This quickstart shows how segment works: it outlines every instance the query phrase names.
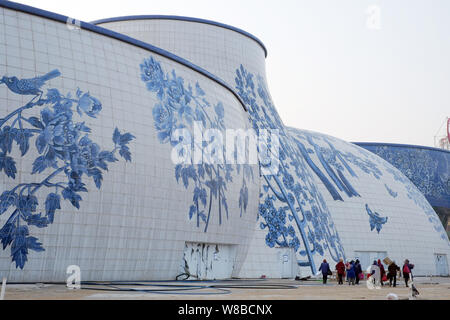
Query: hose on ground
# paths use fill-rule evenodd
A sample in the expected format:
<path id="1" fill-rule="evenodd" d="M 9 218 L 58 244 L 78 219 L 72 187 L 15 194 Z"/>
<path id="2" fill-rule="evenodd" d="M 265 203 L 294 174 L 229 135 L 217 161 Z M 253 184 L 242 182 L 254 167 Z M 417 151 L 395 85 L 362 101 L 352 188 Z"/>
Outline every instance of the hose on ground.
<path id="1" fill-rule="evenodd" d="M 232 288 L 239 289 L 294 289 L 299 287 L 296 285 L 291 285 L 276 283 L 266 283 L 267 279 L 234 279 L 212 280 L 202 280 L 198 279 L 190 280 L 186 280 L 192 276 L 187 273 L 182 273 L 176 277 L 176 280 L 154 280 L 132 281 L 81 281 L 80 284 L 83 290 L 101 291 L 118 292 L 133 292 L 163 294 L 196 295 L 207 295 L 230 294 Z M 64 282 L 44 282 L 34 283 L 36 282 L 18 283 L 13 282 L 9 284 L 15 284 L 68 285 Z M 185 279 L 178 280 L 183 277 Z"/>
<path id="2" fill-rule="evenodd" d="M 183 282 L 183 284 L 169 284 L 174 280 L 136 281 L 116 281 L 94 282 L 89 281 L 85 282 L 81 282 L 81 289 L 88 290 L 95 290 L 119 292 L 138 292 L 145 293 L 168 294 L 188 294 L 192 295 L 229 294 L 231 293 L 231 288 L 240 289 L 294 289 L 299 287 L 295 285 L 277 284 L 269 284 L 265 283 L 261 284 L 255 282 L 265 281 L 265 279 L 246 280 L 240 279 L 229 279 L 225 280 L 179 280 L 175 282 Z M 151 287 L 149 288 L 134 288 L 124 287 L 122 286 L 145 287 Z M 186 292 L 189 291 L 194 291 L 198 289 L 198 292 Z M 208 290 L 213 290 L 213 292 L 204 292 Z M 187 283 L 196 283 L 194 284 L 185 284 Z"/>

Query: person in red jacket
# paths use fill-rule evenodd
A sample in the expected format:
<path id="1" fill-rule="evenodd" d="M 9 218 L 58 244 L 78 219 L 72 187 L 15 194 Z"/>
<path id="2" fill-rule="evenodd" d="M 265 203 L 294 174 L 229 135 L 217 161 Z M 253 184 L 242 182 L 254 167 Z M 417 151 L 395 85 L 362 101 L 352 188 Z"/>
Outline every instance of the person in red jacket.
<path id="1" fill-rule="evenodd" d="M 412 270 L 414 267 L 414 265 L 409 263 L 409 261 L 410 260 L 406 259 L 403 266 L 402 271 L 405 282 L 406 287 L 408 287 L 408 284 L 409 280 L 412 280 Z"/>
<path id="2" fill-rule="evenodd" d="M 343 262 L 343 261 L 342 257 L 336 265 L 335 268 L 337 270 L 338 280 L 338 284 L 343 284 L 343 278 L 345 275 L 345 266 Z"/>
<path id="3" fill-rule="evenodd" d="M 383 279 L 386 274 L 386 272 L 382 263 L 380 259 L 379 258 L 377 262 L 380 269 L 380 281 L 382 287 L 383 285 Z"/>

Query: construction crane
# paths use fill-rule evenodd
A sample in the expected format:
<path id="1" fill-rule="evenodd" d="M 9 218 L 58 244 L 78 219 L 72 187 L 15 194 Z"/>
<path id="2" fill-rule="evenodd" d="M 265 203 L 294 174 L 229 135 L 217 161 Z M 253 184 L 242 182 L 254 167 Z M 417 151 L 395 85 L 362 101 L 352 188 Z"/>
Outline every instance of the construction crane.
<path id="1" fill-rule="evenodd" d="M 450 118 L 448 116 L 441 125 L 436 134 L 434 137 L 434 141 L 435 147 L 437 147 L 443 149 L 450 150 Z M 441 133 L 443 128 L 446 123 L 446 132 L 443 134 Z"/>

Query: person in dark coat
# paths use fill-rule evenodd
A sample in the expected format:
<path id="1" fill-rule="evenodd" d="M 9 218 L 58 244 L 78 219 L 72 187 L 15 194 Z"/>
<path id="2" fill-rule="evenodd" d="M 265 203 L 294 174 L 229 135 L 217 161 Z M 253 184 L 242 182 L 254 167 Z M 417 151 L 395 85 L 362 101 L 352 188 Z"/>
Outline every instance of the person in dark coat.
<path id="1" fill-rule="evenodd" d="M 390 285 L 391 287 L 393 282 L 393 287 L 396 287 L 396 279 L 397 273 L 400 269 L 400 267 L 395 264 L 395 261 L 393 261 L 388 267 L 388 273 L 389 283 L 389 287 Z"/>
<path id="2" fill-rule="evenodd" d="M 319 268 L 319 271 L 322 271 L 323 279 L 323 284 L 326 284 L 328 275 L 331 270 L 330 271 L 330 267 L 325 258 Z"/>
<path id="3" fill-rule="evenodd" d="M 355 262 L 355 269 L 356 279 L 355 283 L 359 285 L 360 275 L 362 272 L 362 268 L 359 260 L 357 259 Z"/>
<path id="4" fill-rule="evenodd" d="M 411 271 L 414 267 L 414 265 L 409 263 L 409 261 L 410 260 L 406 259 L 403 266 L 402 271 L 405 282 L 406 287 L 408 287 L 408 282 L 411 278 L 412 281 L 412 271 Z"/>
<path id="5" fill-rule="evenodd" d="M 345 275 L 345 266 L 343 262 L 343 261 L 342 257 L 336 265 L 335 268 L 337 270 L 338 280 L 338 284 L 342 285 L 343 283 L 343 278 Z"/>
<path id="6" fill-rule="evenodd" d="M 353 259 L 349 264 L 347 268 L 347 277 L 349 282 L 349 286 L 350 284 L 354 285 L 355 283 L 355 279 L 356 275 L 355 271 L 354 262 Z"/>
<path id="7" fill-rule="evenodd" d="M 383 278 L 386 274 L 386 272 L 384 268 L 383 264 L 380 259 L 378 259 L 377 264 L 379 266 L 380 270 L 380 281 L 382 287 L 383 285 Z"/>

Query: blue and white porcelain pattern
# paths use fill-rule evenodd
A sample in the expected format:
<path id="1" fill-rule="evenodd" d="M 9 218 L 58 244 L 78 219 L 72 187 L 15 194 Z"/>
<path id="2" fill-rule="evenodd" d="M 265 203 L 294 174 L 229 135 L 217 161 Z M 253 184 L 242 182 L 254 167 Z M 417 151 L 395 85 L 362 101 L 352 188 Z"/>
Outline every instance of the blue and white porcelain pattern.
<path id="1" fill-rule="evenodd" d="M 401 171 L 425 196 L 432 206 L 450 208 L 450 152 L 443 150 L 428 148 L 422 148 L 418 146 L 398 145 L 388 145 L 364 143 L 355 143 L 379 156 Z"/>
<path id="2" fill-rule="evenodd" d="M 223 107 L 223 121 L 227 128 L 244 128 L 248 125 L 246 112 L 236 96 L 217 82 L 192 68 L 164 56 L 115 38 L 110 34 L 97 33 L 87 29 L 75 30 L 67 28 L 66 23 L 39 16 L 43 12 L 30 13 L 5 8 L 0 5 L 0 75 L 15 76 L 19 79 L 33 79 L 57 68 L 62 75 L 48 81 L 42 86 L 38 83 L 29 90 L 44 90 L 42 101 L 47 98 L 47 88 L 56 89 L 64 99 L 70 91 L 73 99 L 84 99 L 77 110 L 78 103 L 73 103 L 73 120 L 82 113 L 81 122 L 91 130 L 88 138 L 100 147 L 99 152 L 116 150 L 115 155 L 119 159 L 124 148 L 116 148 L 112 137 L 117 126 L 121 135 L 130 132 L 137 137 L 127 144 L 133 160 L 108 163 L 108 172 L 102 171 L 101 189 L 97 189 L 95 178 L 83 174 L 83 181 L 88 192 L 80 192 L 79 210 L 69 201 L 63 201 L 62 188 L 58 191 L 60 209 L 56 210 L 52 226 L 41 228 L 22 223 L 28 227 L 29 235 L 39 239 L 46 251 L 37 252 L 28 249 L 27 261 L 22 269 L 11 262 L 10 250 L 0 250 L 0 272 L 11 281 L 65 281 L 67 266 L 75 264 L 81 267 L 83 280 L 107 280 L 170 279 L 179 274 L 186 241 L 197 243 L 216 243 L 232 247 L 234 266 L 232 277 L 237 275 L 248 251 L 256 220 L 259 183 L 257 176 L 243 180 L 244 171 L 233 168 L 233 181 L 226 181 L 226 203 L 228 207 L 228 220 L 224 204 L 220 223 L 218 200 L 214 196 L 207 231 L 201 215 L 198 228 L 195 214 L 189 219 L 190 208 L 195 200 L 195 187 L 192 178 L 185 189 L 182 172 L 177 183 L 175 167 L 171 160 L 172 145 L 158 140 L 158 131 L 154 126 L 156 113 L 153 108 L 159 101 L 156 93 L 149 91 L 141 77 L 140 65 L 152 55 L 169 74 L 175 69 L 177 79 L 182 77 L 186 89 L 191 84 L 196 95 L 196 85 L 206 93 L 203 97 L 212 105 L 206 113 L 209 117 L 222 115 L 219 100 Z M 11 154 L 6 155 L 16 161 L 15 180 L 2 171 L 0 177 L 0 195 L 22 183 L 40 183 L 51 173 L 50 168 L 31 175 L 34 160 L 41 156 L 34 140 L 39 136 L 35 133 L 34 137 L 29 138 L 30 146 L 26 155 L 22 157 L 20 148 L 14 141 Z M 30 101 L 34 96 L 17 94 L 2 83 L 0 87 L 0 118 L 4 117 Z M 48 196 L 46 187 L 42 187 L 34 194 L 40 205 L 31 213 L 46 218 L 45 204 Z M 43 105 L 28 109 L 21 114 L 26 118 L 35 117 L 43 123 L 40 109 L 47 107 L 52 111 L 52 105 Z M 9 207 L 8 211 L 0 216 L 0 228 L 7 222 L 13 208 Z M 64 181 L 65 175 L 62 173 L 49 181 L 53 183 Z M 52 206 L 57 208 L 57 197 L 51 196 L 47 203 Z M 80 97 L 76 96 L 76 87 L 81 88 Z M 221 171 L 220 176 L 226 179 L 226 171 Z M 48 193 L 57 193 L 53 187 Z M 210 205 L 207 201 L 206 216 Z M 6 169 L 11 175 L 14 170 Z M 47 141 L 46 136 L 39 140 Z M 87 133 L 82 132 L 80 139 Z M 26 128 L 33 127 L 27 123 Z"/>
<path id="3" fill-rule="evenodd" d="M 330 136 L 310 131 L 290 128 L 289 132 L 294 138 L 304 142 L 306 150 L 310 159 L 309 163 L 320 191 L 324 197 L 340 235 L 347 256 L 354 257 L 356 252 L 371 250 L 387 251 L 390 257 L 399 260 L 415 253 L 406 250 L 410 243 L 417 243 L 419 247 L 419 239 L 429 243 L 435 243 L 437 247 L 428 250 L 448 252 L 449 244 L 442 225 L 433 209 L 420 192 L 402 173 L 387 162 L 364 149 Z M 348 184 L 356 190 L 359 196 L 354 196 L 350 193 L 340 190 L 338 177 L 346 179 Z M 335 159 L 340 159 L 338 165 L 334 164 L 336 160 L 323 164 L 319 152 L 323 154 L 330 154 L 334 148 Z M 431 254 L 428 259 L 423 259 L 421 263 L 427 264 L 431 268 L 434 262 Z M 389 240 L 393 237 L 398 238 L 397 243 L 399 247 L 395 248 Z M 336 175 L 334 180 L 327 170 L 328 164 Z M 434 241 L 423 232 L 425 228 L 430 235 L 434 233 Z M 417 256 L 425 257 L 427 250 L 423 250 Z M 339 192 L 341 199 L 336 196 L 334 189 Z M 419 273 L 427 267 L 421 265 Z M 367 233 L 371 231 L 378 231 L 374 233 Z M 347 170 L 345 163 L 349 166 Z"/>
<path id="4" fill-rule="evenodd" d="M 447 234 L 439 218 L 425 197 L 411 181 L 407 177 L 402 174 L 399 174 L 398 168 L 392 168 L 387 165 L 385 170 L 391 173 L 395 180 L 401 182 L 403 185 L 407 194 L 407 197 L 414 202 L 417 206 L 423 210 L 428 217 L 428 221 L 432 224 L 436 232 L 440 234 L 441 239 L 442 239 L 450 244 Z"/>
<path id="5" fill-rule="evenodd" d="M 173 139 L 175 130 L 180 129 L 185 129 L 194 134 L 194 122 L 201 123 L 204 130 L 217 129 L 225 135 L 226 126 L 224 120 L 225 111 L 222 101 L 212 105 L 197 81 L 194 85 L 184 83 L 184 79 L 178 76 L 174 69 L 169 73 L 164 71 L 159 62 L 152 55 L 140 65 L 141 73 L 141 80 L 145 83 L 148 90 L 156 94 L 159 102 L 153 106 L 153 114 L 154 124 L 160 143 L 164 144 L 169 143 L 174 147 L 180 144 L 188 144 L 189 150 L 194 150 L 196 142 L 194 138 L 187 142 Z M 194 186 L 193 201 L 188 210 L 189 219 L 195 218 L 197 227 L 200 227 L 200 221 L 204 222 L 204 232 L 207 232 L 211 216 L 213 200 L 217 201 L 219 226 L 222 224 L 223 214 L 229 220 L 227 184 L 234 180 L 242 180 L 238 201 L 241 215 L 247 210 L 248 202 L 248 179 L 254 180 L 252 165 L 244 164 L 228 164 L 224 162 L 210 165 L 205 159 L 199 164 L 194 164 L 190 158 L 189 164 L 176 164 L 174 168 L 174 176 L 178 182 L 182 182 L 185 188 L 188 188 L 190 181 Z M 220 155 L 223 161 L 225 156 L 226 150 L 225 145 Z"/>
<path id="6" fill-rule="evenodd" d="M 91 118 L 99 112 L 98 103 L 82 104 L 79 109 L 91 131 L 89 138 L 100 146 L 115 148 L 110 136 L 117 127 L 138 137 L 129 144 L 134 161 L 119 161 L 108 166 L 109 172 L 103 176 L 102 189 L 96 190 L 96 179 L 82 179 L 90 193 L 84 193 L 79 211 L 70 201 L 60 201 L 61 208 L 50 228 L 27 227 L 45 246 L 45 252 L 30 251 L 23 271 L 12 264 L 9 252 L 0 251 L 0 271 L 12 281 L 64 281 L 66 268 L 69 264 L 80 264 L 84 280 L 133 280 L 174 278 L 178 273 L 186 242 L 230 245 L 236 253 L 232 277 L 280 277 L 279 253 L 294 252 L 305 275 L 313 273 L 323 257 L 332 262 L 339 257 L 353 258 L 358 251 L 386 251 L 390 257 L 399 261 L 407 257 L 416 264 L 416 274 L 435 273 L 434 253 L 450 255 L 448 241 L 442 238 L 436 215 L 418 189 L 400 172 L 376 155 L 338 139 L 318 133 L 284 127 L 266 87 L 264 51 L 257 42 L 231 30 L 185 21 L 125 21 L 103 25 L 137 38 L 142 42 L 99 28 L 70 29 L 52 13 L 43 18 L 42 11 L 26 12 L 0 7 L 0 41 L 0 74 L 16 75 L 20 79 L 44 75 L 57 68 L 63 76 L 54 78 L 49 73 L 50 87 L 62 92 L 72 91 L 78 86 L 102 103 L 101 117 Z M 253 179 L 234 168 L 230 173 L 232 181 L 225 179 L 226 169 L 220 169 L 224 193 L 215 197 L 214 189 L 193 178 L 193 170 L 188 166 L 176 167 L 169 158 L 173 145 L 166 140 L 172 128 L 179 125 L 189 126 L 191 113 L 201 121 L 200 105 L 191 101 L 171 116 L 166 107 L 189 96 L 205 99 L 211 106 L 205 108 L 205 126 L 219 126 L 222 116 L 226 128 L 243 129 L 254 127 L 280 130 L 282 143 L 282 165 L 278 176 L 259 177 L 255 166 Z M 48 176 L 47 171 L 31 175 L 34 160 L 40 156 L 38 147 L 31 147 L 23 158 L 20 149 L 27 145 L 21 141 L 7 156 L 17 160 L 15 180 L 1 172 L 1 193 L 12 189 L 19 183 L 40 182 Z M 7 115 L 27 103 L 31 95 L 19 95 L 0 84 L 0 114 Z M 25 91 L 36 94 L 45 87 L 38 81 L 21 86 Z M 145 70 L 152 66 L 159 77 L 156 81 L 146 77 Z M 169 51 L 167 55 L 143 45 L 143 40 Z M 36 108 L 30 108 L 26 117 L 42 118 Z M 48 195 L 36 193 L 39 203 L 44 206 Z M 48 208 L 57 208 L 56 197 L 50 196 Z M 238 94 L 250 109 L 248 114 L 242 107 Z M 173 58 L 173 53 L 184 58 L 187 64 Z M 0 216 L 1 226 L 8 221 L 6 214 Z M 226 214 L 223 194 L 228 208 L 228 220 Z M 206 70 L 200 73 L 193 63 Z M 211 215 L 208 223 L 209 203 Z M 218 175 L 211 180 L 219 181 Z"/>
<path id="7" fill-rule="evenodd" d="M 370 219 L 370 224 L 371 232 L 374 228 L 379 234 L 382 228 L 382 225 L 386 223 L 388 219 L 387 217 L 383 217 L 377 212 L 372 211 L 366 203 L 365 209 L 366 207 L 367 214 L 369 215 Z"/>
<path id="8" fill-rule="evenodd" d="M 389 187 L 386 183 L 385 186 L 385 187 L 388 192 L 393 198 L 397 197 L 398 193 L 394 191 L 390 188 Z"/>
<path id="9" fill-rule="evenodd" d="M 74 95 L 70 93 L 64 95 L 54 88 L 48 89 L 44 98 L 41 88 L 47 81 L 61 75 L 58 70 L 53 70 L 45 75 L 29 79 L 19 79 L 15 77 L 3 77 L 2 82 L 16 94 L 33 96 L 27 103 L 11 112 L 0 119 L 0 169 L 7 177 L 15 179 L 17 171 L 17 160 L 10 156 L 13 151 L 13 142 L 17 144 L 22 158 L 26 156 L 31 147 L 35 146 L 39 155 L 33 162 L 31 174 L 40 174 L 46 172 L 46 177 L 38 182 L 19 183 L 12 189 L 3 191 L 0 197 L 0 214 L 9 213 L 9 218 L 0 230 L 0 239 L 4 250 L 10 245 L 12 261 L 16 263 L 16 268 L 24 269 L 29 250 L 44 251 L 43 247 L 36 237 L 30 235 L 29 225 L 42 229 L 53 223 L 56 210 L 61 210 L 61 200 L 66 200 L 80 210 L 81 192 L 89 192 L 83 180 L 84 176 L 92 178 L 97 188 L 101 189 L 104 171 L 108 171 L 108 163 L 118 162 L 117 153 L 127 161 L 131 161 L 131 155 L 128 145 L 135 137 L 129 133 L 121 134 L 117 127 L 111 135 L 113 148 L 109 150 L 104 150 L 88 136 L 91 130 L 84 121 L 77 121 L 76 114 L 81 118 L 85 115 L 94 119 L 102 111 L 102 103 L 88 93 L 77 89 Z M 36 195 L 38 191 L 47 194 L 45 204 L 40 204 Z M 40 109 L 39 116 L 29 116 L 31 109 Z M 36 213 L 42 210 L 46 213 Z"/>
<path id="10" fill-rule="evenodd" d="M 249 110 L 249 120 L 257 135 L 261 129 L 278 130 L 280 143 L 279 156 L 280 163 L 278 174 L 262 175 L 262 188 L 260 196 L 259 215 L 263 220 L 260 224 L 261 229 L 267 230 L 265 241 L 269 247 L 291 247 L 298 255 L 298 265 L 303 266 L 309 266 L 312 273 L 316 273 L 317 258 L 322 258 L 326 252 L 335 261 L 345 257 L 341 242 L 326 204 L 317 190 L 302 154 L 289 135 L 278 114 L 271 100 L 263 78 L 250 73 L 241 65 L 236 71 L 236 89 Z"/>

